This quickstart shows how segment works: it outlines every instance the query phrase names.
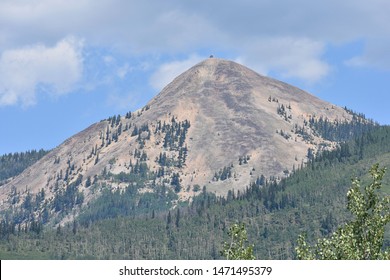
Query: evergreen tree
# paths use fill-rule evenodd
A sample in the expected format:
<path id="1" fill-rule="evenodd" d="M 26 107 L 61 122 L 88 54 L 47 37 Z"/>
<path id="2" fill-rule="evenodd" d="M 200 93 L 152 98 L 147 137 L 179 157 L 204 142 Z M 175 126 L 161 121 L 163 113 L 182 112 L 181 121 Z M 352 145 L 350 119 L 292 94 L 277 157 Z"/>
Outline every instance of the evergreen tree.
<path id="1" fill-rule="evenodd" d="M 172 222 L 171 211 L 169 211 L 167 216 L 166 229 L 168 230 L 170 227 Z"/>
<path id="2" fill-rule="evenodd" d="M 90 187 L 92 183 L 91 180 L 91 176 L 88 176 L 86 181 L 85 186 L 86 188 Z"/>
<path id="3" fill-rule="evenodd" d="M 180 224 L 180 209 L 178 208 L 176 213 L 176 217 L 175 224 L 176 228 L 179 228 Z"/>

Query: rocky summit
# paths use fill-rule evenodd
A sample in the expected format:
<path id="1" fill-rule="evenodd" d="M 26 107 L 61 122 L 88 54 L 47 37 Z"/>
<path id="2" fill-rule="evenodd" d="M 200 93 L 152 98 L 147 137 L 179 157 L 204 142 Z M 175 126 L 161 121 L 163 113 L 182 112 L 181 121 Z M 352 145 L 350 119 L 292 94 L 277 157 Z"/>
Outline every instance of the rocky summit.
<path id="1" fill-rule="evenodd" d="M 288 175 L 295 168 L 305 164 L 309 157 L 324 149 L 333 149 L 338 142 L 324 139 L 309 123 L 320 119 L 330 123 L 351 122 L 353 115 L 344 109 L 321 100 L 306 92 L 283 82 L 263 76 L 235 62 L 214 58 L 210 58 L 199 63 L 177 77 L 146 105 L 135 112 L 129 112 L 124 116 L 114 116 L 92 125 L 64 142 L 18 176 L 10 179 L 0 187 L 1 210 L 21 204 L 26 196 L 38 197 L 39 192 L 45 195 L 37 205 L 37 214 L 42 204 L 51 205 L 51 213 L 59 212 L 59 205 L 70 205 L 68 210 L 75 207 L 80 210 L 89 202 L 97 198 L 105 188 L 123 189 L 130 185 L 135 186 L 138 193 L 154 192 L 163 187 L 165 192 L 170 190 L 177 194 L 176 200 L 187 200 L 197 194 L 205 186 L 208 191 L 225 196 L 230 189 L 243 190 L 253 182 L 271 178 L 281 178 Z M 13 199 L 17 194 L 18 200 Z"/>

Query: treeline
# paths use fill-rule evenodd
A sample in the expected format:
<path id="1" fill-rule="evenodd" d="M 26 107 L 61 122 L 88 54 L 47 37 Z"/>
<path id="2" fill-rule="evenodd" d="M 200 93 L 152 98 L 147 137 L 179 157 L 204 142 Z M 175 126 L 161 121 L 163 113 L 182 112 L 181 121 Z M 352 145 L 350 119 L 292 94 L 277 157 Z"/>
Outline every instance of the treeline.
<path id="1" fill-rule="evenodd" d="M 344 108 L 348 113 L 352 114 L 352 120 L 348 121 L 335 121 L 331 122 L 326 118 L 320 117 L 319 119 L 312 117 L 309 120 L 309 126 L 313 129 L 322 137 L 327 140 L 340 142 L 343 141 L 348 141 L 355 138 L 356 136 L 361 135 L 370 131 L 375 127 L 379 125 L 378 124 L 366 118 L 364 114 L 358 113 L 346 108 Z"/>
<path id="2" fill-rule="evenodd" d="M 94 201 L 86 206 L 84 210 L 77 219 L 80 224 L 84 226 L 88 226 L 97 221 L 121 217 L 135 217 L 150 214 L 152 218 L 159 212 L 166 211 L 173 206 L 172 202 L 178 198 L 176 193 L 171 189 L 164 186 L 154 186 L 155 191 L 153 191 L 142 194 L 138 193 L 139 185 L 130 185 L 122 190 L 120 189 L 104 189 L 102 195 Z"/>
<path id="3" fill-rule="evenodd" d="M 28 167 L 36 162 L 49 152 L 41 149 L 39 150 L 33 150 L 25 152 L 15 153 L 11 153 L 0 156 L 0 181 L 13 177 L 19 174 Z"/>

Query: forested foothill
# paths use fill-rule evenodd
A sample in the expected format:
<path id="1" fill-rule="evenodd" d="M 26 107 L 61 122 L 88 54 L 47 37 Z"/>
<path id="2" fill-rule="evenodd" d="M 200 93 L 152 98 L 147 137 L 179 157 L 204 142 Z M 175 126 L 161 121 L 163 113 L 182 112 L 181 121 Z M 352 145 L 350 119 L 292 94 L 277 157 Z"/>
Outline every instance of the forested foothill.
<path id="1" fill-rule="evenodd" d="M 262 177 L 255 181 L 243 191 L 231 190 L 226 197 L 218 197 L 214 194 L 207 192 L 207 186 L 201 186 L 197 196 L 193 197 L 191 201 L 173 205 L 169 203 L 176 195 L 174 191 L 164 190 L 158 185 L 154 186 L 158 191 L 141 194 L 136 189 L 149 176 L 158 176 L 149 173 L 147 169 L 136 178 L 127 178 L 125 174 L 112 176 L 123 182 L 137 180 L 138 184 L 129 186 L 122 192 L 108 189 L 95 201 L 90 203 L 80 215 L 74 216 L 74 220 L 65 224 L 54 224 L 32 219 L 27 223 L 16 220 L 11 216 L 4 216 L 0 225 L 0 254 L 3 259 L 190 259 L 220 259 L 224 241 L 228 240 L 229 227 L 236 223 L 244 223 L 249 244 L 253 244 L 253 253 L 256 259 L 293 259 L 298 257 L 295 250 L 299 234 L 306 233 L 306 241 L 311 244 L 321 238 L 329 237 L 339 226 L 350 220 L 352 216 L 346 209 L 347 199 L 346 195 L 352 184 L 351 179 L 360 178 L 362 186 L 369 182 L 368 172 L 371 166 L 378 162 L 382 167 L 390 167 L 390 127 L 373 125 L 368 129 L 359 134 L 355 134 L 333 151 L 324 151 L 310 158 L 308 162 L 297 165 L 287 178 L 279 179 Z M 24 215 L 28 218 L 28 210 L 34 208 L 34 203 L 44 197 L 44 192 L 23 202 Z M 383 179 L 383 185 L 380 195 L 390 194 L 390 179 L 387 174 Z M 175 149 L 173 134 L 167 133 L 166 146 Z M 384 236 L 384 247 L 388 247 L 390 243 L 389 227 L 387 227 Z M 169 164 L 162 155 L 157 160 L 162 166 Z M 228 168 L 216 174 L 220 181 Z M 72 212 L 72 207 L 62 210 Z"/>
<path id="2" fill-rule="evenodd" d="M 35 163 L 41 158 L 49 152 L 42 149 L 40 150 L 33 150 L 25 152 L 17 153 L 10 153 L 0 156 L 0 185 L 3 180 L 13 177 L 19 174 L 28 167 Z"/>

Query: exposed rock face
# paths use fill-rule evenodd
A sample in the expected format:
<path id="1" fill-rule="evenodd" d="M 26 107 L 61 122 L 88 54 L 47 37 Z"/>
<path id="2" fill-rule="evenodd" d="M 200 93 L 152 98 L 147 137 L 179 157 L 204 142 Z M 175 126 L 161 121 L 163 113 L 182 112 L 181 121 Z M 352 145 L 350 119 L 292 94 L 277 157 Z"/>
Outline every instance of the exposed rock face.
<path id="1" fill-rule="evenodd" d="M 179 174 L 181 188 L 179 195 L 183 200 L 192 196 L 194 185 L 206 186 L 208 190 L 224 195 L 230 189 L 243 189 L 260 176 L 285 176 L 288 171 L 306 161 L 309 148 L 316 152 L 320 146 L 334 147 L 335 143 L 324 140 L 317 135 L 305 124 L 311 117 L 347 121 L 351 119 L 351 115 L 341 108 L 319 99 L 295 87 L 267 77 L 262 76 L 239 64 L 221 59 L 210 58 L 194 66 L 176 78 L 142 109 L 132 113 L 131 117 L 112 118 L 95 124 L 67 140 L 21 174 L 0 188 L 1 209 L 9 206 L 8 199 L 10 192 L 15 190 L 23 196 L 27 192 L 36 193 L 43 188 L 46 192 L 47 199 L 52 199 L 55 193 L 78 180 L 78 189 L 83 192 L 87 201 L 99 195 L 99 188 L 88 188 L 87 178 L 91 178 L 91 182 L 98 186 L 105 183 L 117 188 L 128 184 L 113 182 L 103 176 L 103 172 L 115 174 L 131 172 L 137 162 L 146 163 L 150 170 L 155 172 L 164 171 L 155 181 L 165 183 L 170 187 L 173 174 Z M 301 127 L 305 132 L 306 137 L 296 132 Z M 161 157 L 164 153 L 168 161 L 162 162 Z"/>

